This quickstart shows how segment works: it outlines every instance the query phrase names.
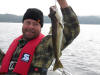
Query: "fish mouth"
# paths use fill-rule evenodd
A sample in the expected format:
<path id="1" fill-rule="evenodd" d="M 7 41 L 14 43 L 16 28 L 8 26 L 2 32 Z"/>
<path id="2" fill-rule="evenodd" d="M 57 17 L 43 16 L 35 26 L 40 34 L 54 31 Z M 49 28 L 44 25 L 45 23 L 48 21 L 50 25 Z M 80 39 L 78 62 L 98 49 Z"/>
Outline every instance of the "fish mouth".
<path id="1" fill-rule="evenodd" d="M 51 6 L 50 9 L 50 14 L 48 15 L 50 18 L 55 16 L 56 12 L 56 6 Z"/>
<path id="2" fill-rule="evenodd" d="M 56 6 L 52 6 L 51 5 L 50 10 L 56 11 L 57 7 Z"/>

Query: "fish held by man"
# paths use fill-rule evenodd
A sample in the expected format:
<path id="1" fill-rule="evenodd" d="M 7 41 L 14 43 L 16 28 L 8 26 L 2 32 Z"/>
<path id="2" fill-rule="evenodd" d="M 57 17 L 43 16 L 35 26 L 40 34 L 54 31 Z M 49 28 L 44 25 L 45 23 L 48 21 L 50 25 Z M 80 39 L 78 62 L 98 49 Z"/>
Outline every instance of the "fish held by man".
<path id="1" fill-rule="evenodd" d="M 59 68 L 63 68 L 63 66 L 60 60 L 59 59 L 61 52 L 61 47 L 63 35 L 63 31 L 64 25 L 62 24 L 62 20 L 60 14 L 59 16 L 58 10 L 56 6 L 51 6 L 50 8 L 50 12 L 49 16 L 51 19 L 52 27 L 50 33 L 52 33 L 52 39 L 53 47 L 55 54 L 54 52 L 55 56 L 55 62 L 53 70 L 55 70 Z"/>

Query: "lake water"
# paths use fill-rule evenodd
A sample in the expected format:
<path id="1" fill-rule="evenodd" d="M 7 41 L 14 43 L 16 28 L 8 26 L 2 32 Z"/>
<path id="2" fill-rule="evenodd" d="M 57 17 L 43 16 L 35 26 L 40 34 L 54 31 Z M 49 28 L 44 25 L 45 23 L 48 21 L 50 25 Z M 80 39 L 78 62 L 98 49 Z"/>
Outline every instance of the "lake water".
<path id="1" fill-rule="evenodd" d="M 63 56 L 62 54 L 61 60 L 66 70 L 72 73 L 72 75 L 100 75 L 100 25 L 82 25 L 84 24 L 80 25 L 80 31 L 81 29 L 79 36 L 66 48 L 63 52 Z M 22 25 L 21 23 L 0 23 L 0 47 L 5 53 L 13 39 L 21 34 Z M 42 34 L 43 32 L 46 36 L 48 34 L 49 30 L 50 24 L 44 24 L 44 27 L 42 29 Z"/>

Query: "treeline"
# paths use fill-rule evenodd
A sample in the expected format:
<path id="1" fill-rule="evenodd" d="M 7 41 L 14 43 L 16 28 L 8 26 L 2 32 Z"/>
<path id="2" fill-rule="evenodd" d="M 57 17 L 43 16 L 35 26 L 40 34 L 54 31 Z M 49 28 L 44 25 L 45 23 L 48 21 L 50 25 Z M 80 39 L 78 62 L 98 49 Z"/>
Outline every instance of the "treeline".
<path id="1" fill-rule="evenodd" d="M 100 24 L 100 16 L 78 16 L 78 21 L 79 19 L 80 24 Z"/>
<path id="2" fill-rule="evenodd" d="M 11 22 L 18 23 L 22 22 L 22 17 L 24 16 L 19 16 L 11 14 L 0 14 L 0 22 Z M 44 16 L 44 22 L 46 23 L 50 23 L 50 20 L 48 16 Z"/>
<path id="3" fill-rule="evenodd" d="M 100 16 L 78 16 L 79 23 L 82 24 L 100 24 Z M 22 16 L 19 16 L 11 14 L 0 14 L 0 22 L 9 22 L 20 23 L 22 20 Z M 44 22 L 46 23 L 50 23 L 51 22 L 49 17 L 48 16 L 44 16 Z"/>

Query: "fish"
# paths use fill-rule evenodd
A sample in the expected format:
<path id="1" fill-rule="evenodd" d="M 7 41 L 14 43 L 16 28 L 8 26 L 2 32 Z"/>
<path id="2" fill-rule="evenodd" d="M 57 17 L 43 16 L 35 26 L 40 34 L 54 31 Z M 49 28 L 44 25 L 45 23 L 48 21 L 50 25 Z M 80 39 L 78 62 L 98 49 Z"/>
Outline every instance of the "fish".
<path id="1" fill-rule="evenodd" d="M 52 41 L 54 53 L 55 59 L 54 68 L 53 66 L 53 71 L 54 71 L 59 68 L 63 68 L 63 66 L 59 58 L 61 54 L 61 47 L 63 35 L 63 31 L 64 27 L 62 18 L 61 17 L 58 12 L 58 10 L 56 6 L 51 6 L 50 8 L 50 12 L 49 16 L 51 20 L 51 25 L 52 23 L 51 29 L 49 33 L 50 34 L 51 32 L 52 36 Z"/>

